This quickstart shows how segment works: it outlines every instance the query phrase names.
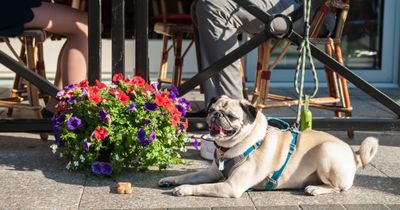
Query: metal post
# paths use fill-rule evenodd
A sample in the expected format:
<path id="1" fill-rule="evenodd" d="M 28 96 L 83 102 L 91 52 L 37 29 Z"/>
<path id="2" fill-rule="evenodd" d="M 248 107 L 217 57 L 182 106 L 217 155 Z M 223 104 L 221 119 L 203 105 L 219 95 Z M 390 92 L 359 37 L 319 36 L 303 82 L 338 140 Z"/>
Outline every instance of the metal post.
<path id="1" fill-rule="evenodd" d="M 33 71 L 29 69 L 6 54 L 4 52 L 0 51 L 0 63 L 7 67 L 9 69 L 13 71 L 36 86 L 36 87 L 50 95 L 50 96 L 55 97 L 58 91 L 57 87 L 52 84 L 47 80 L 42 77 Z"/>
<path id="2" fill-rule="evenodd" d="M 149 74 L 148 51 L 148 0 L 135 0 L 135 59 L 136 63 L 135 68 L 135 75 L 143 77 L 147 81 L 149 81 Z"/>
<path id="3" fill-rule="evenodd" d="M 111 27 L 112 39 L 112 75 L 116 74 L 121 73 L 125 76 L 125 42 L 124 44 L 125 36 L 125 0 L 112 0 L 112 23 Z"/>
<path id="4" fill-rule="evenodd" d="M 88 26 L 89 24 L 88 33 L 89 40 L 88 59 L 88 79 L 91 84 L 95 84 L 95 80 L 101 80 L 101 49 L 102 51 L 101 44 L 101 0 L 90 0 L 88 7 L 89 12 L 88 17 Z"/>

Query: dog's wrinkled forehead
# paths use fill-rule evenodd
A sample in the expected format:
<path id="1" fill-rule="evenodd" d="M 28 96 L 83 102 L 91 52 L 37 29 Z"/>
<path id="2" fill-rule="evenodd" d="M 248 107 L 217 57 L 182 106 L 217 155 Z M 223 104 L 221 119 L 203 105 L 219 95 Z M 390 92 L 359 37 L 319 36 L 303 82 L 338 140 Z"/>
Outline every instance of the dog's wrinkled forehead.
<path id="1" fill-rule="evenodd" d="M 211 105 L 210 110 L 211 111 L 219 111 L 235 113 L 242 113 L 243 111 L 238 100 L 233 100 L 221 98 L 213 104 Z"/>

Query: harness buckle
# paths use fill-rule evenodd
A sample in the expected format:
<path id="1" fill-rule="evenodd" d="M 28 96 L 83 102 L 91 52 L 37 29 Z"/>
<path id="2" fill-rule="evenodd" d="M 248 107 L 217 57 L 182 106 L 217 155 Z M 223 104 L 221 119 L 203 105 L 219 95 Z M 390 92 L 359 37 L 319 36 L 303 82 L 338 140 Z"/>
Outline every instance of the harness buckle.
<path id="1" fill-rule="evenodd" d="M 291 156 L 294 152 L 295 154 L 296 149 L 296 145 L 290 145 L 290 147 L 289 152 Z"/>
<path id="2" fill-rule="evenodd" d="M 277 181 L 273 179 L 269 176 L 266 178 L 268 182 L 267 185 L 269 183 L 273 184 L 273 188 L 274 187 L 277 185 Z"/>

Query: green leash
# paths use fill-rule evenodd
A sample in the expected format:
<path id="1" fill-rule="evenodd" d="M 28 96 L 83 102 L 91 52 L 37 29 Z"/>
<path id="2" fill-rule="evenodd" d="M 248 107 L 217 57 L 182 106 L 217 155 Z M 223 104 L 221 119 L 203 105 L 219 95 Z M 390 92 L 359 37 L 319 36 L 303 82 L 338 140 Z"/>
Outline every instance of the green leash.
<path id="1" fill-rule="evenodd" d="M 312 128 L 312 116 L 311 112 L 308 108 L 309 99 L 315 96 L 318 90 L 318 79 L 314 63 L 311 54 L 310 43 L 309 39 L 310 25 L 309 20 L 310 22 L 311 4 L 311 0 L 304 0 L 304 34 L 302 42 L 299 48 L 300 53 L 299 54 L 297 62 L 295 76 L 294 85 L 299 98 L 297 118 L 296 119 L 296 126 L 304 125 L 300 127 L 301 130 L 310 129 Z M 303 88 L 304 90 L 304 78 L 306 66 L 306 60 L 308 57 L 310 64 L 314 80 L 314 89 L 311 95 L 304 95 Z M 307 102 L 307 107 L 304 108 L 303 113 L 302 110 L 303 102 Z M 299 74 L 301 70 L 300 87 L 299 86 Z"/>

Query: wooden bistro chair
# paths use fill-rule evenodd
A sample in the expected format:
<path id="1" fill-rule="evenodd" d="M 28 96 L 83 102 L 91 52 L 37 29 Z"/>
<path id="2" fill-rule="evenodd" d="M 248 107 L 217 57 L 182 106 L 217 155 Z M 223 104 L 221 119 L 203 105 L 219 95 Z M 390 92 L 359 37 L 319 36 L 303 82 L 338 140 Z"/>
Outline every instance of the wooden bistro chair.
<path id="1" fill-rule="evenodd" d="M 310 41 L 315 44 L 324 45 L 327 54 L 335 58 L 339 63 L 344 64 L 343 62 L 340 44 L 344 25 L 346 20 L 349 8 L 349 0 L 327 0 L 324 5 L 318 8 L 311 22 L 310 37 Z M 289 107 L 298 104 L 298 99 L 286 96 L 277 95 L 269 93 L 269 87 L 271 72 L 278 64 L 283 57 L 288 51 L 291 44 L 288 40 L 282 50 L 275 60 L 269 66 L 271 53 L 280 45 L 282 40 L 274 40 L 269 39 L 262 44 L 258 49 L 257 71 L 255 85 L 253 92 L 252 104 L 259 109 L 263 109 L 285 107 Z M 346 80 L 325 66 L 325 69 L 329 94 L 327 97 L 318 97 L 310 99 L 310 107 L 330 110 L 334 111 L 337 117 L 343 117 L 343 112 L 346 117 L 351 117 L 352 108 Z M 329 11 L 333 11 L 336 15 L 336 25 L 332 34 L 327 37 L 317 37 Z M 350 130 L 348 134 L 350 138 L 354 135 Z"/>
<path id="2" fill-rule="evenodd" d="M 187 47 L 182 54 L 182 45 L 184 37 L 193 37 L 193 25 L 191 16 L 189 12 L 185 13 L 184 8 L 184 0 L 175 0 L 177 11 L 172 13 L 167 10 L 167 3 L 172 1 L 160 0 L 152 0 L 152 5 L 155 23 L 154 26 L 154 32 L 162 35 L 162 52 L 161 61 L 158 79 L 159 85 L 163 83 L 172 84 L 178 87 L 182 82 L 182 71 L 184 62 L 184 58 L 193 44 L 193 38 Z M 168 58 L 170 50 L 172 50 L 175 57 L 173 70 L 172 74 L 172 78 L 167 78 L 168 62 Z M 169 47 L 169 39 L 173 40 L 172 43 Z"/>
<path id="3" fill-rule="evenodd" d="M 33 30 L 25 30 L 18 38 L 21 42 L 21 47 L 19 55 L 10 43 L 8 37 L 1 37 L 1 40 L 6 43 L 9 48 L 14 55 L 20 62 L 25 64 L 28 68 L 46 79 L 44 60 L 43 42 L 46 40 L 47 33 L 41 30 L 31 29 Z M 41 113 L 42 106 L 40 104 L 39 100 L 43 99 L 46 104 L 50 96 L 41 93 L 35 86 L 23 79 L 20 75 L 16 74 L 10 96 L 11 97 L 0 99 L 0 107 L 4 107 L 8 108 L 7 116 L 11 118 L 14 108 L 25 109 L 33 111 L 35 118 L 42 119 L 43 117 Z M 46 140 L 49 136 L 44 133 L 40 134 L 42 140 Z M 29 103 L 22 103 L 25 101 Z"/>
<path id="4" fill-rule="evenodd" d="M 46 79 L 44 55 L 44 50 L 43 45 L 47 38 L 56 39 L 61 39 L 62 36 L 46 32 L 40 29 L 30 29 L 24 31 L 21 35 L 17 37 L 21 42 L 20 52 L 18 54 L 12 45 L 11 45 L 8 37 L 0 37 L 0 41 L 6 43 L 8 47 L 15 57 L 28 68 Z M 10 95 L 11 97 L 0 99 L 0 107 L 4 107 L 8 108 L 7 117 L 12 117 L 14 108 L 25 109 L 33 111 L 35 118 L 42 119 L 43 117 L 41 113 L 42 106 L 40 105 L 40 101 L 42 98 L 45 104 L 49 101 L 49 96 L 43 93 L 36 87 L 21 77 L 20 75 L 16 74 L 14 80 Z M 86 1 L 84 0 L 72 0 L 64 3 L 72 6 L 72 8 L 84 10 Z M 46 140 L 49 136 L 45 133 L 41 133 L 40 136 L 42 140 Z M 22 102 L 27 101 L 27 104 Z"/>

